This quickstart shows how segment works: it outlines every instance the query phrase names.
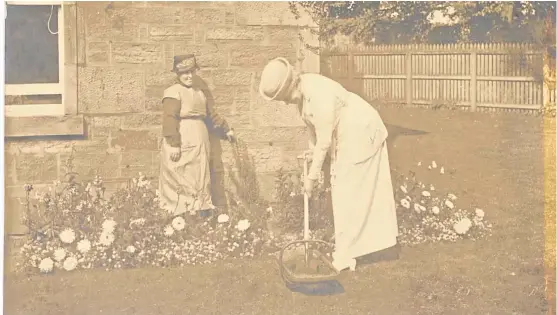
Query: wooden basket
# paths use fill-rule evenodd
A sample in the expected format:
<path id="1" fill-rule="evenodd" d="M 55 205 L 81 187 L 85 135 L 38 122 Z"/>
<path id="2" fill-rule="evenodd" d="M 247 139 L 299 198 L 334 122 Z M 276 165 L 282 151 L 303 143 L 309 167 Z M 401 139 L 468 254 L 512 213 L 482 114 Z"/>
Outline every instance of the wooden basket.
<path id="1" fill-rule="evenodd" d="M 286 244 L 282 249 L 279 256 L 279 265 L 282 278 L 287 282 L 304 283 L 311 283 L 334 280 L 339 274 L 339 273 L 327 257 L 317 250 L 308 248 L 309 243 L 318 243 L 328 245 L 332 244 L 319 240 L 298 240 Z M 292 268 L 288 268 L 289 264 L 284 258 L 284 253 L 286 249 L 297 244 L 303 244 L 305 248 L 304 253 L 304 257 L 299 257 L 299 264 L 306 264 L 314 261 L 324 268 L 316 270 L 314 272 L 300 271 Z M 306 257 L 316 259 L 306 261 Z M 305 265 L 306 268 L 311 268 L 307 265 Z M 298 266 L 297 262 L 294 266 Z"/>

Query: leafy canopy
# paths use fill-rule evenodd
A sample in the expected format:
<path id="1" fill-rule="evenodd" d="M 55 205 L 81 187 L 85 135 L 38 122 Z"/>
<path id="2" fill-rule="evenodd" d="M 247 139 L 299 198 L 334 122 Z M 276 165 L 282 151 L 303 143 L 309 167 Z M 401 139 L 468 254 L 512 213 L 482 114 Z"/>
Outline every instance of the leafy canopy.
<path id="1" fill-rule="evenodd" d="M 406 1 L 291 1 L 290 6 L 292 13 L 298 16 L 303 12 L 309 14 L 319 27 L 317 32 L 322 43 L 328 45 L 333 43 L 336 35 L 347 36 L 357 43 L 370 44 L 445 43 L 478 42 L 525 42 L 546 47 L 550 46 L 555 47 L 555 2 L 534 2 L 530 1 L 504 2 L 497 1 L 485 2 L 419 1 L 414 2 Z M 436 22 L 436 17 L 440 17 L 442 23 Z"/>

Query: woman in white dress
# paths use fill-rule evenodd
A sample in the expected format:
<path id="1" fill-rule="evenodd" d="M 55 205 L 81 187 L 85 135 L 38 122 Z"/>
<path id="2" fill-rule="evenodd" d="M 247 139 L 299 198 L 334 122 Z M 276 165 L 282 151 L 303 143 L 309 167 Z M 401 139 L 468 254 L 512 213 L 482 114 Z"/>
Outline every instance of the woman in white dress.
<path id="1" fill-rule="evenodd" d="M 310 195 L 319 176 L 327 153 L 331 155 L 331 186 L 335 233 L 335 251 L 333 255 L 333 264 L 339 271 L 349 268 L 354 271 L 357 258 L 395 246 L 397 242 L 398 230 L 396 211 L 386 142 L 387 130 L 377 111 L 361 97 L 348 91 L 340 84 L 322 75 L 310 73 L 298 74 L 285 58 L 277 58 L 270 61 L 262 71 L 259 92 L 263 98 L 298 105 L 299 111 L 310 132 L 310 147 L 312 164 L 304 181 L 305 192 Z"/>

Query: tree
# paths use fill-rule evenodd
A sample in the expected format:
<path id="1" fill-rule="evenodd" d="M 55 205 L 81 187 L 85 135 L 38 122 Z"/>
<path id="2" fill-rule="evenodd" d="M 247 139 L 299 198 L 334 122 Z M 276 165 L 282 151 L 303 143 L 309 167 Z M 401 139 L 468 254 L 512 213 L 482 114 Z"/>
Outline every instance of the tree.
<path id="1" fill-rule="evenodd" d="M 298 16 L 302 10 L 309 14 L 319 27 L 318 33 L 320 41 L 325 44 L 331 44 L 337 34 L 348 36 L 356 42 L 365 44 L 380 43 L 401 43 L 420 42 L 424 41 L 424 35 L 430 27 L 427 16 L 434 8 L 443 8 L 446 4 L 442 2 L 360 2 L 333 1 L 329 2 L 319 1 L 309 1 L 299 2 L 295 1 L 291 3 L 291 11 Z"/>
<path id="2" fill-rule="evenodd" d="M 331 45 L 337 35 L 347 36 L 357 43 L 370 44 L 444 43 L 465 42 L 527 42 L 546 47 L 551 46 L 555 47 L 555 2 L 533 2 L 529 1 L 505 2 L 496 1 L 488 2 L 457 2 L 443 1 L 439 2 L 425 1 L 412 2 L 386 1 L 377 2 L 359 1 L 330 1 L 306 1 L 300 2 L 294 1 L 289 4 L 292 12 L 298 16 L 302 10 L 310 15 L 319 27 L 318 36 L 323 45 Z M 432 17 L 440 11 L 447 21 L 440 25 L 432 21 Z"/>

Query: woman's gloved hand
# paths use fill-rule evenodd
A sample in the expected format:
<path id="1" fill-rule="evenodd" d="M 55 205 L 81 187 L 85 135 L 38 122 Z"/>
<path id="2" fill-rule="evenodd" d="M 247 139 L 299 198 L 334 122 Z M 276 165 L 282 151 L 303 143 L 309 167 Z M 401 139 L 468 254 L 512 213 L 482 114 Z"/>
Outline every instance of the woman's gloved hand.
<path id="1" fill-rule="evenodd" d="M 236 139 L 233 129 L 231 129 L 226 133 L 226 137 L 229 142 L 231 142 L 231 143 L 236 141 Z"/>
<path id="2" fill-rule="evenodd" d="M 304 192 L 309 196 L 307 197 L 311 197 L 313 189 L 314 189 L 315 184 L 315 180 L 307 178 L 307 175 L 306 178 L 304 180 Z"/>
<path id="3" fill-rule="evenodd" d="M 314 153 L 313 149 L 309 149 L 304 152 L 305 157 L 309 163 L 311 163 L 313 159 L 313 153 Z"/>
<path id="4" fill-rule="evenodd" d="M 169 152 L 170 150 L 170 157 L 171 161 L 176 162 L 180 159 L 181 155 L 181 151 L 180 147 L 170 147 Z"/>
<path id="5" fill-rule="evenodd" d="M 305 151 L 300 155 L 298 157 L 298 159 L 304 160 L 302 159 L 307 159 L 308 163 L 311 163 L 313 158 L 313 150 L 310 149 Z"/>

